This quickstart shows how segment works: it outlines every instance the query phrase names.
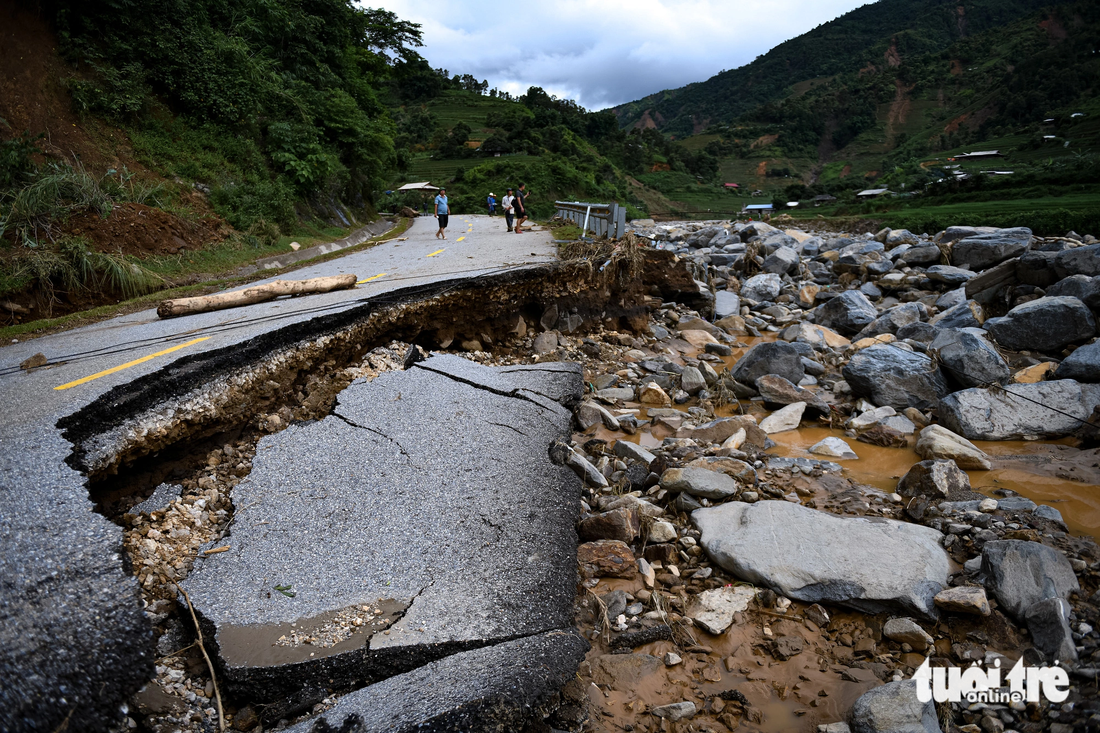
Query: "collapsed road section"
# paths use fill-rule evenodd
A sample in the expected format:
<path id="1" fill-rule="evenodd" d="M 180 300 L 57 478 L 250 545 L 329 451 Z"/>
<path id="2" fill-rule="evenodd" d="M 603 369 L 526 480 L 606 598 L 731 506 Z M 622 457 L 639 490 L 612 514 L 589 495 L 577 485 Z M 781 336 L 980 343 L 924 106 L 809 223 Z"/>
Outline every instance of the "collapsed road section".
<path id="1" fill-rule="evenodd" d="M 540 325 L 569 332 L 596 326 L 643 327 L 648 299 L 706 298 L 684 268 L 671 254 L 627 248 L 609 261 L 605 252 L 553 266 L 517 269 L 486 277 L 451 280 L 389 293 L 338 312 L 272 328 L 246 341 L 169 362 L 159 370 L 113 388 L 52 424 L 8 426 L 0 484 L 4 498 L 0 527 L 6 549 L 0 565 L 0 673 L 8 682 L 0 690 L 5 726 L 12 730 L 103 730 L 133 711 L 134 693 L 154 677 L 168 679 L 163 656 L 189 647 L 189 616 L 175 589 L 197 564 L 219 559 L 200 556 L 199 548 L 235 521 L 234 533 L 243 532 L 249 514 L 267 509 L 241 502 L 233 491 L 250 472 L 257 438 L 302 420 L 322 420 L 331 413 L 338 394 L 362 373 L 363 360 L 377 346 L 396 339 L 430 348 L 491 346 Z M 500 617 L 473 623 L 493 611 L 487 606 L 472 614 L 468 638 L 428 623 L 433 606 L 457 604 L 467 591 L 451 586 L 452 598 L 436 595 L 430 574 L 411 566 L 407 576 L 354 598 L 379 618 L 363 624 L 379 635 L 360 655 L 372 654 L 373 669 L 340 678 L 349 687 L 409 669 L 410 661 L 391 662 L 399 628 L 425 639 L 413 665 L 467 649 L 559 628 L 548 586 L 508 600 Z M 549 397 L 530 395 L 530 402 L 431 371 L 427 363 L 412 370 L 420 379 L 438 379 L 473 398 L 524 404 L 523 409 L 554 413 Z M 355 426 L 353 391 L 335 415 L 350 442 L 377 441 L 400 453 L 390 440 Z M 310 582 L 302 579 L 268 578 L 274 600 L 295 601 Z M 549 570 L 554 556 L 528 551 L 519 539 L 507 561 Z M 194 707 L 190 714 L 214 715 L 210 691 L 174 683 Z M 498 415 L 490 429 L 526 441 L 531 430 Z M 420 538 L 383 532 L 368 537 L 399 550 Z M 174 703 L 160 698 L 148 704 L 187 728 Z M 165 481 L 184 485 L 183 495 L 159 509 L 151 496 L 172 495 Z M 470 564 L 470 556 L 434 557 L 433 573 L 444 579 L 441 563 Z M 328 550 L 310 560 L 316 573 L 330 565 Z M 203 621 L 212 632 L 219 614 L 207 603 Z M 242 672 L 226 685 L 243 691 L 250 676 Z M 471 461 L 456 454 L 451 471 L 463 473 Z M 531 510 L 512 504 L 517 523 L 526 523 Z M 374 507 L 348 504 L 339 510 L 369 515 Z M 291 532 L 285 538 L 288 549 L 307 540 Z M 483 524 L 487 537 L 505 537 L 504 530 Z M 348 605 L 308 613 L 339 616 Z M 244 665 L 256 680 L 264 667 L 251 663 Z M 299 512 L 309 512 L 311 496 L 300 497 Z M 318 666 L 302 661 L 288 663 L 308 672 Z M 222 541 L 239 551 L 248 550 L 231 537 Z M 240 597 L 256 611 L 261 598 Z M 304 677 L 298 699 L 309 699 Z M 396 436 L 393 423 L 377 429 Z"/>
<path id="2" fill-rule="evenodd" d="M 223 543 L 231 549 L 205 559 L 182 584 L 211 631 L 230 691 L 259 702 L 306 707 L 327 697 L 327 690 L 355 687 L 404 672 L 453 652 L 571 627 L 580 482 L 571 470 L 550 462 L 549 444 L 570 435 L 571 411 L 584 394 L 580 369 L 575 363 L 493 370 L 454 356 L 435 356 L 410 368 L 353 384 L 341 393 L 334 413 L 320 422 L 294 426 L 260 441 L 251 475 L 233 491 L 237 514 Z M 350 617 L 349 625 L 332 624 L 340 614 Z"/>

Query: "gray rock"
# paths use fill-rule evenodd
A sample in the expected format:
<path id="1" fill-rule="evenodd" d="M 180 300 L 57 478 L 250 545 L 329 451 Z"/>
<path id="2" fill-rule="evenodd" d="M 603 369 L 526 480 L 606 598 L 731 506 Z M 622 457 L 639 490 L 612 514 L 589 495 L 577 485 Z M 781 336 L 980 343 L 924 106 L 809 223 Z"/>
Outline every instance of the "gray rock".
<path id="1" fill-rule="evenodd" d="M 801 381 L 805 374 L 805 369 L 801 361 L 801 355 L 795 347 L 785 342 L 768 342 L 756 344 L 738 360 L 731 371 L 731 375 L 736 381 L 752 386 L 759 377 L 769 374 L 775 374 L 795 384 Z"/>
<path id="2" fill-rule="evenodd" d="M 590 462 L 576 451 L 570 447 L 566 459 L 566 463 L 588 486 L 603 487 L 609 486 L 607 480 L 599 470 Z"/>
<path id="3" fill-rule="evenodd" d="M 798 241 L 794 238 L 787 234 L 782 232 L 777 232 L 766 236 L 763 242 L 765 253 L 769 255 L 784 247 L 794 250 L 798 248 Z"/>
<path id="4" fill-rule="evenodd" d="M 738 295 L 727 290 L 720 290 L 715 293 L 715 318 L 720 319 L 730 315 L 735 315 L 740 313 L 740 299 Z"/>
<path id="5" fill-rule="evenodd" d="M 566 363 L 490 368 L 453 356 L 435 356 L 404 371 L 386 372 L 372 381 L 357 381 L 342 392 L 332 415 L 314 423 L 296 424 L 261 440 L 251 474 L 234 489 L 234 503 L 248 508 L 233 519 L 231 550 L 205 558 L 182 583 L 197 611 L 210 626 L 220 661 L 222 687 L 262 703 L 324 688 L 403 672 L 460 650 L 571 627 L 580 482 L 568 467 L 551 462 L 550 444 L 571 434 L 572 410 L 584 394 L 579 365 Z M 315 631 L 338 613 L 368 605 L 384 610 L 346 643 L 330 647 L 275 645 L 280 636 Z M 275 586 L 292 589 L 294 597 L 282 594 Z"/>
<path id="6" fill-rule="evenodd" d="M 756 590 L 742 586 L 726 586 L 705 591 L 695 596 L 686 614 L 690 618 L 701 628 L 712 634 L 721 634 L 731 626 L 737 613 L 745 611 L 756 595 Z"/>
<path id="7" fill-rule="evenodd" d="M 844 440 L 836 437 L 830 436 L 808 448 L 809 453 L 835 458 L 839 460 L 851 460 L 858 459 L 858 456 Z"/>
<path id="8" fill-rule="evenodd" d="M 1071 609 L 1069 604 L 1063 598 L 1051 597 L 1034 603 L 1025 611 L 1026 622 L 1034 644 L 1051 662 L 1077 663 L 1078 657 L 1071 631 L 1068 621 Z"/>
<path id="9" fill-rule="evenodd" d="M 865 327 L 853 337 L 853 341 L 886 333 L 895 334 L 904 326 L 927 319 L 928 315 L 927 307 L 920 303 L 906 303 L 894 307 L 888 310 Z"/>
<path id="10" fill-rule="evenodd" d="M 969 280 L 977 275 L 975 272 L 957 267 L 945 265 L 933 265 L 926 270 L 926 276 L 931 280 L 935 282 L 940 282 L 952 286 L 964 285 Z"/>
<path id="11" fill-rule="evenodd" d="M 1054 262 L 1054 268 L 1060 279 L 1073 275 L 1085 275 L 1091 277 L 1100 276 L 1100 243 L 1071 249 L 1058 253 Z"/>
<path id="12" fill-rule="evenodd" d="M 713 499 L 724 499 L 736 494 L 740 487 L 736 481 L 723 473 L 702 468 L 673 468 L 665 471 L 661 478 L 661 487 L 671 492 L 683 492 L 698 497 Z"/>
<path id="13" fill-rule="evenodd" d="M 663 718 L 673 722 L 679 721 L 694 716 L 696 712 L 696 707 L 694 703 L 690 701 L 683 702 L 654 707 L 650 712 L 655 716 L 659 718 Z"/>
<path id="14" fill-rule="evenodd" d="M 921 241 L 919 237 L 906 229 L 899 229 L 897 230 L 892 230 L 886 235 L 884 243 L 886 249 L 890 250 L 901 245 L 920 245 Z"/>
<path id="15" fill-rule="evenodd" d="M 915 680 L 904 680 L 883 685 L 867 692 L 856 701 L 849 714 L 849 723 L 852 733 L 942 733 L 938 720 L 934 703 L 930 701 L 925 703 L 918 701 Z"/>
<path id="16" fill-rule="evenodd" d="M 934 640 L 923 628 L 910 618 L 890 618 L 883 627 L 883 635 L 892 640 L 901 643 L 909 643 L 916 651 L 923 651 L 931 646 Z"/>
<path id="17" fill-rule="evenodd" d="M 934 245 L 926 245 L 914 247 L 904 253 L 901 258 L 907 264 L 911 266 L 921 266 L 934 265 L 940 262 L 942 254 L 939 248 Z"/>
<path id="18" fill-rule="evenodd" d="M 1047 296 L 1056 297 L 1075 297 L 1084 302 L 1086 306 L 1095 311 L 1100 310 L 1100 276 L 1072 275 L 1053 284 L 1045 291 Z"/>
<path id="19" fill-rule="evenodd" d="M 899 340 L 911 340 L 927 344 L 932 342 L 940 329 L 927 323 L 918 322 L 906 325 L 899 328 L 896 335 Z"/>
<path id="20" fill-rule="evenodd" d="M 1039 505 L 1033 509 L 1033 514 L 1038 517 L 1052 521 L 1064 527 L 1066 526 L 1064 519 L 1060 511 L 1047 505 Z"/>
<path id="21" fill-rule="evenodd" d="M 681 388 L 689 394 L 694 395 L 707 387 L 707 383 L 699 369 L 687 365 L 683 370 L 681 377 Z"/>
<path id="22" fill-rule="evenodd" d="M 1041 543 L 1017 540 L 1002 540 L 987 543 L 983 548 L 981 568 L 986 584 L 1006 612 L 1023 622 L 1027 610 L 1035 603 L 1049 598 L 1066 599 L 1071 591 L 1079 589 L 1078 581 L 1069 562 L 1062 553 Z"/>
<path id="23" fill-rule="evenodd" d="M 838 296 L 827 301 L 813 311 L 815 323 L 832 329 L 845 336 L 852 336 L 874 321 L 878 314 L 873 304 L 859 290 L 848 290 Z"/>
<path id="24" fill-rule="evenodd" d="M 866 282 L 859 287 L 859 291 L 872 300 L 877 300 L 883 296 L 882 292 L 873 282 Z"/>
<path id="25" fill-rule="evenodd" d="M 1096 332 L 1096 321 L 1089 309 L 1078 298 L 1062 296 L 1058 297 L 1044 297 L 1016 306 L 1003 317 L 991 319 L 984 326 L 1001 347 L 1017 350 L 1029 349 L 1047 352 L 1060 349 L 1070 343 L 1091 338 Z"/>
<path id="26" fill-rule="evenodd" d="M 897 493 L 909 501 L 903 502 L 908 515 L 917 520 L 921 520 L 929 506 L 938 504 L 952 494 L 971 491 L 970 479 L 952 460 L 942 459 L 928 459 L 915 464 L 898 483 Z"/>
<path id="27" fill-rule="evenodd" d="M 1022 228 L 1002 229 L 993 233 L 976 235 L 956 241 L 952 248 L 952 263 L 957 266 L 967 266 L 976 271 L 990 267 L 1026 251 L 1032 237 L 1031 229 Z"/>
<path id="28" fill-rule="evenodd" d="M 1077 349 L 1059 365 L 1054 375 L 1056 379 L 1071 379 L 1083 382 L 1100 382 L 1100 340 Z"/>
<path id="29" fill-rule="evenodd" d="M 940 402 L 939 415 L 941 423 L 950 430 L 970 440 L 1018 440 L 1033 436 L 1060 437 L 1073 433 L 1090 417 L 1095 406 L 1100 403 L 1100 385 L 1083 383 L 1068 378 L 1032 384 L 1009 384 L 995 390 L 976 388 L 959 391 L 949 395 Z"/>
<path id="30" fill-rule="evenodd" d="M 146 514 L 167 509 L 175 499 L 180 497 L 183 489 L 182 485 L 162 483 L 158 485 L 150 497 L 130 509 L 127 513 L 134 514 Z"/>
<path id="31" fill-rule="evenodd" d="M 871 614 L 897 608 L 924 616 L 935 616 L 933 597 L 945 587 L 950 562 L 940 545 L 940 532 L 918 525 L 890 520 L 841 517 L 783 501 L 766 501 L 750 504 L 737 501 L 694 511 L 691 518 L 702 533 L 700 542 L 713 561 L 742 580 L 767 586 L 787 597 L 808 603 L 827 602 L 843 604 Z"/>
<path id="32" fill-rule="evenodd" d="M 907 351 L 895 346 L 884 344 L 867 347 L 857 352 L 843 368 L 842 373 L 855 395 L 865 397 L 877 406 L 892 406 L 899 411 L 911 406 L 924 411 L 936 405 L 938 401 L 948 393 L 947 384 L 938 366 L 928 356 Z"/>
<path id="33" fill-rule="evenodd" d="M 943 254 L 935 244 L 925 244 L 924 247 L 915 247 L 902 255 L 901 259 L 905 261 L 905 264 L 919 266 L 936 264 Z"/>
<path id="34" fill-rule="evenodd" d="M 923 428 L 914 450 L 920 456 L 925 459 L 941 458 L 953 460 L 961 469 L 988 470 L 992 467 L 988 456 L 969 441 L 940 425 L 933 424 Z"/>
<path id="35" fill-rule="evenodd" d="M 742 284 L 740 296 L 745 299 L 757 302 L 776 300 L 781 290 L 782 284 L 779 275 L 771 273 L 764 273 L 751 277 Z"/>
<path id="36" fill-rule="evenodd" d="M 599 389 L 595 394 L 599 398 L 611 401 L 632 401 L 636 397 L 633 388 L 617 387 Z"/>
<path id="37" fill-rule="evenodd" d="M 649 467 L 651 466 L 656 459 L 655 455 L 639 445 L 628 441 L 617 440 L 613 447 L 613 451 L 616 456 L 629 460 L 638 461 Z"/>
<path id="38" fill-rule="evenodd" d="M 948 291 L 938 298 L 935 304 L 936 308 L 943 311 L 961 304 L 967 300 L 966 296 L 965 287 L 960 287 Z"/>
<path id="39" fill-rule="evenodd" d="M 565 683 L 573 677 L 589 646 L 573 632 L 553 631 L 470 651 L 464 651 L 344 695 L 331 709 L 287 729 L 288 733 L 315 733 L 320 730 L 353 730 L 359 733 L 413 733 L 426 730 L 473 731 L 522 730 L 531 722 L 541 723 L 544 714 Z"/>
<path id="40" fill-rule="evenodd" d="M 984 315 L 980 305 L 975 301 L 969 300 L 949 308 L 930 319 L 929 323 L 938 328 L 953 328 L 957 329 L 981 327 L 984 320 Z"/>
<path id="41" fill-rule="evenodd" d="M 763 265 L 764 272 L 781 275 L 797 273 L 800 260 L 798 253 L 793 249 L 784 245 L 765 258 Z"/>
<path id="42" fill-rule="evenodd" d="M 769 435 L 776 433 L 797 429 L 799 426 L 806 407 L 806 402 L 796 402 L 786 406 L 764 418 L 760 423 L 760 429 Z"/>
<path id="43" fill-rule="evenodd" d="M 1007 382 L 1011 375 L 1011 369 L 998 352 L 982 338 L 967 332 L 954 329 L 942 329 L 929 346 L 929 351 L 937 356 L 948 381 L 962 388 L 977 387 Z"/>
<path id="44" fill-rule="evenodd" d="M 807 407 L 821 414 L 828 414 L 830 410 L 828 405 L 816 394 L 804 388 L 800 387 L 777 375 L 771 374 L 759 377 L 755 382 L 755 386 L 767 407 L 772 409 L 800 402 L 806 403 Z"/>
<path id="45" fill-rule="evenodd" d="M 545 354 L 556 350 L 558 346 L 558 335 L 556 331 L 546 331 L 539 334 L 534 338 L 533 345 L 533 349 L 536 354 Z"/>

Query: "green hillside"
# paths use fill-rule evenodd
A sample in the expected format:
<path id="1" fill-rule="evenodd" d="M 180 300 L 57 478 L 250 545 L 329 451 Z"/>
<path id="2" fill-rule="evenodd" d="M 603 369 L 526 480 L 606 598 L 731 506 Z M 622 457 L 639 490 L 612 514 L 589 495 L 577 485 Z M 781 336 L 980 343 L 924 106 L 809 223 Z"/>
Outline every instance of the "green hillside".
<path id="1" fill-rule="evenodd" d="M 613 109 L 623 127 L 643 122 L 656 125 L 662 131 L 684 137 L 715 123 L 730 121 L 759 106 L 778 101 L 835 75 L 857 73 L 862 69 L 894 66 L 911 58 L 941 51 L 958 41 L 1010 23 L 1058 2 L 1043 0 L 882 0 L 859 8 L 794 39 L 781 44 L 744 67 L 720 73 L 708 80 L 676 89 L 663 91 Z"/>

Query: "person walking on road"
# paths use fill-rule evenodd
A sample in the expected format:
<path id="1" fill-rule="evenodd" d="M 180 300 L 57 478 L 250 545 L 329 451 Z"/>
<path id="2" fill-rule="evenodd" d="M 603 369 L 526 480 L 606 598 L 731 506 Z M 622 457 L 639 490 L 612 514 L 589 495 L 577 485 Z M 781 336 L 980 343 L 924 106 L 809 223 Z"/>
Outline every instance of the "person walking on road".
<path id="1" fill-rule="evenodd" d="M 445 230 L 448 224 L 449 212 L 449 208 L 448 201 L 445 189 L 441 189 L 435 199 L 434 213 L 438 221 L 439 228 L 436 234 L 436 238 L 446 239 Z"/>
<path id="2" fill-rule="evenodd" d="M 488 212 L 489 216 L 493 216 L 495 213 L 496 204 L 496 200 L 494 195 L 491 191 L 487 198 Z"/>
<path id="3" fill-rule="evenodd" d="M 514 220 L 513 203 L 514 197 L 512 188 L 508 188 L 506 191 L 506 195 L 501 199 L 501 206 L 505 216 L 507 225 L 507 229 L 509 232 L 513 231 L 513 218 Z"/>
<path id="4" fill-rule="evenodd" d="M 514 226 L 514 233 L 524 233 L 520 226 L 527 220 L 526 205 L 526 199 L 528 195 L 526 191 L 526 184 L 522 182 L 516 191 L 512 204 L 515 213 L 516 219 Z"/>

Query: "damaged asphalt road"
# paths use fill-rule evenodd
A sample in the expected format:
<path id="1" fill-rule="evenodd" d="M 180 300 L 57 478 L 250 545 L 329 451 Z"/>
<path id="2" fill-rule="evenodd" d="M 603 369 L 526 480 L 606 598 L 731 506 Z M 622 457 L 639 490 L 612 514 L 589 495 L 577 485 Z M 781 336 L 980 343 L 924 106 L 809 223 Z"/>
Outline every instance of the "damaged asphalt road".
<path id="1" fill-rule="evenodd" d="M 356 317 L 357 309 L 370 312 L 361 300 L 420 285 L 473 278 L 504 267 L 552 260 L 553 247 L 546 235 L 507 239 L 501 222 L 470 216 L 472 230 L 463 243 L 448 243 L 446 251 L 429 257 L 440 245 L 430 237 L 431 221 L 416 220 L 405 242 L 387 243 L 296 272 L 298 278 L 352 271 L 365 279 L 386 271 L 388 275 L 350 290 L 167 321 L 158 320 L 151 309 L 72 331 L 4 347 L 0 352 L 0 389 L 4 403 L 0 434 L 0 535 L 5 548 L 0 567 L 0 675 L 8 682 L 0 690 L 5 730 L 53 730 L 64 723 L 71 730 L 99 730 L 118 717 L 121 704 L 153 675 L 153 634 L 142 610 L 138 586 L 123 555 L 121 528 L 94 511 L 79 460 L 71 467 L 75 439 L 93 437 L 99 427 L 110 428 L 112 415 L 149 407 L 159 391 L 166 399 L 195 390 L 202 379 L 203 355 L 235 354 L 258 360 L 273 349 L 292 346 L 294 341 L 318 336 L 310 328 L 335 329 Z M 99 416 L 65 438 L 57 423 L 101 400 Z M 117 405 L 100 398 L 140 381 L 143 405 Z M 52 362 L 43 368 L 19 371 L 20 362 L 41 351 Z M 62 391 L 56 387 L 126 365 L 132 365 Z M 183 344 L 187 347 L 147 360 L 141 359 Z M 173 368 L 174 364 L 192 364 L 192 370 Z M 111 445 L 103 444 L 103 456 L 111 456 Z M 117 469 L 106 457 L 104 471 Z"/>
<path id="2" fill-rule="evenodd" d="M 198 613 L 211 627 L 228 689 L 253 700 L 311 706 L 328 695 L 326 688 L 349 689 L 412 669 L 451 653 L 572 627 L 571 607 L 576 580 L 574 523 L 580 511 L 580 482 L 570 469 L 552 464 L 547 448 L 554 440 L 569 437 L 572 409 L 584 394 L 580 369 L 575 363 L 493 370 L 454 356 L 434 356 L 403 371 L 388 372 L 374 380 L 355 382 L 341 393 L 336 411 L 324 420 L 290 427 L 260 441 L 250 476 L 233 491 L 237 514 L 223 542 L 232 548 L 203 561 L 183 583 Z M 288 633 L 314 639 L 331 614 L 350 610 L 354 615 L 346 638 L 325 647 L 326 640 L 288 644 Z M 364 622 L 391 603 L 398 609 L 385 629 Z"/>

